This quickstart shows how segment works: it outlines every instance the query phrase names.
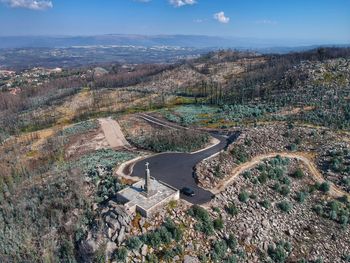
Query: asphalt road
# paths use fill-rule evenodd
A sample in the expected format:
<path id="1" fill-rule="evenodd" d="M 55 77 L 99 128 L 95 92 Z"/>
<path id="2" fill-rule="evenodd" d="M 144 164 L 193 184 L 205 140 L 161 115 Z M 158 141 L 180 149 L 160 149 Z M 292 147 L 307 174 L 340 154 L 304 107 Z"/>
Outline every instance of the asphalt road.
<path id="1" fill-rule="evenodd" d="M 149 167 L 151 172 L 151 176 L 172 186 L 178 189 L 181 189 L 186 186 L 192 188 L 195 193 L 195 197 L 190 197 L 183 195 L 180 197 L 194 204 L 203 204 L 211 200 L 213 194 L 209 191 L 203 189 L 197 185 L 194 176 L 194 169 L 195 165 L 204 159 L 211 156 L 216 153 L 219 152 L 227 146 L 228 139 L 225 137 L 220 135 L 212 134 L 212 136 L 220 140 L 219 144 L 201 152 L 193 154 L 185 153 L 166 153 L 157 155 L 140 161 L 136 163 L 133 169 L 132 176 L 143 177 L 145 172 L 145 163 L 149 162 Z M 229 140 L 235 140 L 238 135 L 236 134 L 231 136 Z"/>

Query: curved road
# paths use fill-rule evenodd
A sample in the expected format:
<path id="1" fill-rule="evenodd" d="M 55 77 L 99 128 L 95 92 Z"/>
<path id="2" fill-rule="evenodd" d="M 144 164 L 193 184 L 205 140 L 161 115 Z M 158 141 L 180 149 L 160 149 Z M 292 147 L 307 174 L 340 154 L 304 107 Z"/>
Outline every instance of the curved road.
<path id="1" fill-rule="evenodd" d="M 186 186 L 192 188 L 195 193 L 195 197 L 190 197 L 183 195 L 180 197 L 194 204 L 203 204 L 211 200 L 213 195 L 210 191 L 203 189 L 197 185 L 194 176 L 194 166 L 201 161 L 221 151 L 227 146 L 228 140 L 232 141 L 238 138 L 238 134 L 231 135 L 229 139 L 223 136 L 215 134 L 211 135 L 220 140 L 220 143 L 210 148 L 197 153 L 189 154 L 191 153 L 167 153 L 161 154 L 141 160 L 135 164 L 131 176 L 143 177 L 145 170 L 145 163 L 149 162 L 150 166 L 151 176 L 172 186 L 178 189 L 180 189 Z"/>

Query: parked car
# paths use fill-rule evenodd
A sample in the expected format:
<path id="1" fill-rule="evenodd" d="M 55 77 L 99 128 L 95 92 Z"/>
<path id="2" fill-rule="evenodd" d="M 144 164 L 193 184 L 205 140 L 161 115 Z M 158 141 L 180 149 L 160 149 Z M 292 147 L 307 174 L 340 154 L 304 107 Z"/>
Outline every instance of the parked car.
<path id="1" fill-rule="evenodd" d="M 193 197 L 194 195 L 195 197 L 195 194 L 193 190 L 194 189 L 192 189 L 188 187 L 183 187 L 180 192 L 185 195 Z"/>

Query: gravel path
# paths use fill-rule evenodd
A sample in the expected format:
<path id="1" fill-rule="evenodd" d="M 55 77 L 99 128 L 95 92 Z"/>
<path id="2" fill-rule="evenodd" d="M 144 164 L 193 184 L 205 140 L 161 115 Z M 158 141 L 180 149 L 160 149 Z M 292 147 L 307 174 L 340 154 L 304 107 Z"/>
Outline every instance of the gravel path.
<path id="1" fill-rule="evenodd" d="M 129 144 L 125 138 L 117 121 L 114 120 L 110 118 L 105 118 L 103 119 L 99 119 L 100 124 L 102 129 L 109 144 L 111 148 L 120 148 L 122 147 L 131 148 L 130 144 Z"/>

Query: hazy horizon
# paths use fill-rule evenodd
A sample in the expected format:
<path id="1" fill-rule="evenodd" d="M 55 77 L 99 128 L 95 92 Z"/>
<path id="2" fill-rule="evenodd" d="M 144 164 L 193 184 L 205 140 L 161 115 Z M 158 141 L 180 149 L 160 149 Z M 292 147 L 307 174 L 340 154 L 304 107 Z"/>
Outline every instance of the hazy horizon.
<path id="1" fill-rule="evenodd" d="M 209 36 L 229 38 L 247 38 L 276 40 L 298 40 L 307 41 L 308 45 L 312 43 L 320 44 L 350 43 L 350 2 L 345 0 L 293 1 L 280 1 L 274 0 L 266 1 L 250 0 L 246 1 L 204 0 L 119 0 L 89 1 L 77 0 L 73 1 L 63 0 L 0 0 L 0 36 L 86 36 L 109 35 L 145 35 L 149 36 L 170 35 L 190 35 Z"/>

